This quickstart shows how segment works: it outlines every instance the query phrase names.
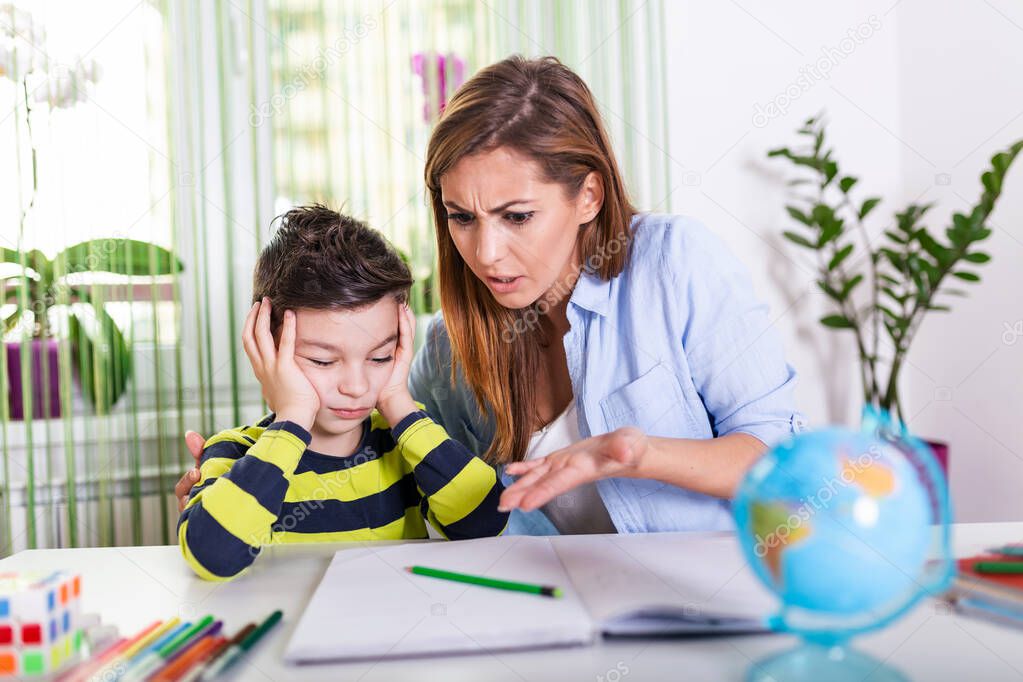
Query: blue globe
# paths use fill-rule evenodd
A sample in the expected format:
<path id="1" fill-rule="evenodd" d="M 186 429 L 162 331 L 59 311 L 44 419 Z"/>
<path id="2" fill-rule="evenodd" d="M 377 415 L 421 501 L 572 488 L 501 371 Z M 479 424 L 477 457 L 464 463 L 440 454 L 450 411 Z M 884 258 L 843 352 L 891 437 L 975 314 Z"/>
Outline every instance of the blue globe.
<path id="1" fill-rule="evenodd" d="M 741 484 L 733 506 L 740 541 L 751 566 L 764 584 L 778 596 L 783 608 L 772 620 L 773 628 L 796 633 L 810 641 L 825 644 L 839 642 L 855 634 L 879 628 L 897 618 L 923 596 L 946 590 L 953 574 L 949 524 L 951 513 L 944 478 L 928 447 L 899 425 L 896 429 L 886 414 L 867 406 L 860 432 L 835 427 L 799 434 L 769 451 L 752 467 Z"/>

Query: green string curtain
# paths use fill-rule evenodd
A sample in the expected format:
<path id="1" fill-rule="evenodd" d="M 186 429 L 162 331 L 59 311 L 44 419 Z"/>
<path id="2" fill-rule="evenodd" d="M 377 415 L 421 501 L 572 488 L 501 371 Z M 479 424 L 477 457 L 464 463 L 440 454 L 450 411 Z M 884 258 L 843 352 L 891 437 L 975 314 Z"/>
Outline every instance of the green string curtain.
<path id="1" fill-rule="evenodd" d="M 265 409 L 237 336 L 251 296 L 251 270 L 273 217 L 295 204 L 320 201 L 369 221 L 408 255 L 417 278 L 412 305 L 419 315 L 435 311 L 433 228 L 421 181 L 430 128 L 458 85 L 481 67 L 512 54 L 557 56 L 589 82 L 605 117 L 634 199 L 641 208 L 670 211 L 663 1 L 459 0 L 239 0 L 211 3 L 194 0 L 108 3 L 89 55 L 104 71 L 69 111 L 49 110 L 0 77 L 0 137 L 3 226 L 0 235 L 0 311 L 8 351 L 0 354 L 0 384 L 10 389 L 12 377 L 57 373 L 56 381 L 21 382 L 22 415 L 11 414 L 11 399 L 0 401 L 1 475 L 0 555 L 36 547 L 172 543 L 177 514 L 171 486 L 190 464 L 181 436 L 187 427 L 208 434 L 255 418 Z M 134 182 L 130 203 L 141 206 L 134 219 L 83 224 L 72 200 L 86 191 L 112 204 L 124 200 L 107 178 L 75 159 L 131 152 L 125 178 Z M 32 17 L 51 28 L 49 38 L 74 29 L 71 0 L 32 2 Z M 51 311 L 41 329 L 29 312 L 43 280 L 34 263 L 54 282 Z M 44 41 L 0 13 L 0 38 L 5 24 L 42 49 Z M 56 364 L 33 361 L 32 347 L 52 346 Z M 84 250 L 57 256 L 85 240 L 92 245 Z"/>
<path id="2" fill-rule="evenodd" d="M 172 381 L 180 366 L 177 282 L 182 263 L 176 256 L 171 214 L 165 90 L 141 86 L 166 81 L 164 21 L 159 6 L 117 1 L 99 7 L 56 1 L 0 5 L 0 188 L 0 318 L 3 322 L 4 348 L 0 355 L 0 452 L 1 462 L 0 555 L 31 547 L 133 544 L 168 538 L 172 511 L 165 493 L 180 462 L 176 443 L 167 440 L 180 429 L 182 381 Z"/>

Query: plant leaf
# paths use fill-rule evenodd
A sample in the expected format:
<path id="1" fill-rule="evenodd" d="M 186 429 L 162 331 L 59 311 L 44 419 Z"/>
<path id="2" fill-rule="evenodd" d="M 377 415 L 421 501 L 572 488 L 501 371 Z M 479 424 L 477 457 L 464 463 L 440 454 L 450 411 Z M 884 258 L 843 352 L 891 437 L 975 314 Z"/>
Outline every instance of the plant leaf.
<path id="1" fill-rule="evenodd" d="M 854 244 L 850 243 L 838 250 L 831 259 L 828 264 L 828 270 L 834 270 L 839 265 L 853 252 Z"/>
<path id="2" fill-rule="evenodd" d="M 842 192 L 846 193 L 858 182 L 858 178 L 850 176 L 842 178 L 839 183 L 839 187 Z"/>
<path id="3" fill-rule="evenodd" d="M 823 173 L 825 177 L 824 186 L 828 185 L 838 173 L 838 166 L 836 162 L 832 161 L 826 161 L 823 166 Z"/>
<path id="4" fill-rule="evenodd" d="M 957 271 L 952 273 L 956 277 L 962 280 L 972 282 L 980 282 L 980 276 L 974 273 L 966 271 Z"/>
<path id="5" fill-rule="evenodd" d="M 845 283 L 841 292 L 841 296 L 844 301 L 859 283 L 863 280 L 864 276 L 860 273 L 855 275 Z"/>
<path id="6" fill-rule="evenodd" d="M 73 351 L 72 360 L 78 370 L 78 376 L 84 396 L 99 414 L 106 414 L 124 393 L 132 371 L 131 355 L 123 335 L 112 318 L 103 309 L 98 312 L 91 306 L 80 304 L 72 307 L 72 311 L 68 318 L 70 339 Z"/>
<path id="7" fill-rule="evenodd" d="M 944 265 L 950 262 L 952 258 L 952 251 L 938 243 L 929 233 L 922 229 L 917 232 L 916 237 L 917 240 L 927 253 L 934 257 L 939 265 Z"/>
<path id="8" fill-rule="evenodd" d="M 841 301 L 841 298 L 839 292 L 832 288 L 828 283 L 824 281 L 818 280 L 817 283 L 819 288 L 827 294 L 828 296 L 837 301 Z"/>
<path id="9" fill-rule="evenodd" d="M 902 320 L 902 317 L 887 307 L 882 305 L 877 305 L 878 309 L 880 310 L 888 316 L 894 321 Z"/>
<path id="10" fill-rule="evenodd" d="M 859 217 L 861 220 L 867 216 L 881 201 L 880 197 L 866 199 L 861 206 L 859 213 Z"/>
<path id="11" fill-rule="evenodd" d="M 837 329 L 846 328 L 853 328 L 853 324 L 849 319 L 842 315 L 835 314 L 822 317 L 820 320 L 821 324 L 828 327 Z"/>
<path id="12" fill-rule="evenodd" d="M 4 336 L 12 330 L 17 324 L 21 317 L 22 312 L 20 309 L 16 309 L 6 317 L 2 322 L 3 332 Z"/>
<path id="13" fill-rule="evenodd" d="M 907 239 L 898 233 L 894 231 L 885 231 L 884 233 L 889 239 L 898 244 L 903 245 L 907 243 Z"/>
<path id="14" fill-rule="evenodd" d="M 964 255 L 963 258 L 968 262 L 980 264 L 989 262 L 991 260 L 991 256 L 986 253 L 978 251 Z"/>
<path id="15" fill-rule="evenodd" d="M 900 294 L 898 293 L 890 287 L 882 287 L 881 290 L 883 292 L 895 301 L 902 305 L 909 298 L 909 294 Z"/>
<path id="16" fill-rule="evenodd" d="M 801 235 L 790 231 L 784 231 L 783 234 L 789 240 L 801 246 L 812 249 L 818 249 L 817 245 Z"/>
<path id="17" fill-rule="evenodd" d="M 61 273 L 89 271 L 141 276 L 174 274 L 184 269 L 182 262 L 170 251 L 162 247 L 142 241 L 129 239 L 108 238 L 82 242 L 69 247 L 57 255 L 54 260 L 58 265 Z"/>
<path id="18" fill-rule="evenodd" d="M 793 206 L 786 206 L 786 210 L 791 217 L 803 224 L 812 227 L 814 223 L 812 218 Z"/>

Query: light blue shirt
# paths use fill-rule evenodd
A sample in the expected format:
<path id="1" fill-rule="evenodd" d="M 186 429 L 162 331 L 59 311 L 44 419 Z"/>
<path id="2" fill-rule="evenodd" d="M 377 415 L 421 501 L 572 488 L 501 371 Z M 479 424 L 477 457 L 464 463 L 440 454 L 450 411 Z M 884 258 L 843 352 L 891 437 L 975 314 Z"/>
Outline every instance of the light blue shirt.
<path id="1" fill-rule="evenodd" d="M 805 428 L 805 419 L 794 407 L 795 370 L 786 363 L 779 335 L 768 318 L 768 307 L 756 299 L 748 272 L 714 234 L 694 218 L 644 213 L 635 217 L 627 264 L 621 274 L 607 282 L 584 269 L 566 306 L 570 330 L 563 339 L 582 437 L 603 434 L 630 424 L 653 436 L 690 439 L 707 439 L 733 433 L 748 433 L 770 446 Z M 729 502 L 654 480 L 613 478 L 600 480 L 596 485 L 617 530 L 624 533 L 732 528 Z M 455 386 L 450 385 L 451 350 L 443 319 L 440 313 L 430 322 L 425 343 L 415 358 L 410 375 L 410 392 L 448 432 L 478 454 L 487 450 L 495 427 L 491 416 L 478 413 L 473 395 L 460 372 Z M 555 534 L 553 524 L 539 511 L 513 513 L 506 533 Z M 502 472 L 506 486 L 514 479 Z"/>

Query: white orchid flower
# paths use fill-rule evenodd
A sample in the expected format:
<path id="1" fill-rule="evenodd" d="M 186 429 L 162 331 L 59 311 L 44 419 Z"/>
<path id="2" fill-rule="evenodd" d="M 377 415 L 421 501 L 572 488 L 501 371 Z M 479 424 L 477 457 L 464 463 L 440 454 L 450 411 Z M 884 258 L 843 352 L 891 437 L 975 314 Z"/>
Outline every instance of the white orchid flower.
<path id="1" fill-rule="evenodd" d="M 46 38 L 45 29 L 34 17 L 31 13 L 10 3 L 2 3 L 0 7 L 0 32 L 10 37 L 17 37 L 31 44 L 42 45 Z"/>
<path id="2" fill-rule="evenodd" d="M 16 82 L 21 80 L 31 69 L 31 54 L 23 42 L 7 37 L 1 37 L 0 42 L 0 76 L 8 78 Z"/>

